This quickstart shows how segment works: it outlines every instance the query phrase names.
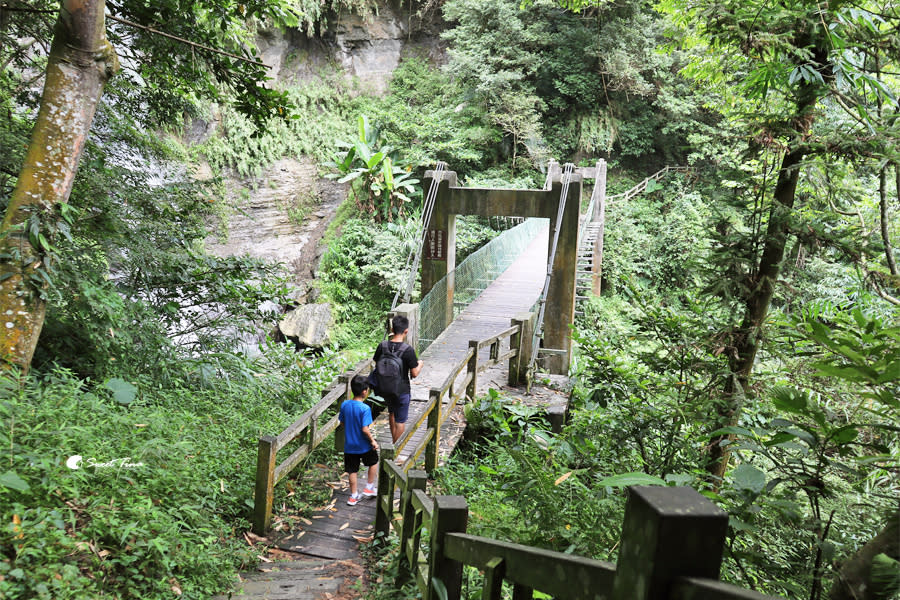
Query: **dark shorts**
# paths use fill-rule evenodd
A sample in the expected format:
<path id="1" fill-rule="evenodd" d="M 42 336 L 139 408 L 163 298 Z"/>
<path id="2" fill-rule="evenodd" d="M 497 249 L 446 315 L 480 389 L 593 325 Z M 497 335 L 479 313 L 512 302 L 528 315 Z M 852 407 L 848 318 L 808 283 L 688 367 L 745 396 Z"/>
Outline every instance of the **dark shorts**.
<path id="1" fill-rule="evenodd" d="M 378 463 L 378 454 L 376 450 L 372 449 L 364 454 L 344 454 L 344 470 L 348 473 L 354 473 L 358 471 L 361 463 L 368 467 Z"/>
<path id="2" fill-rule="evenodd" d="M 411 394 L 401 394 L 396 398 L 386 399 L 387 401 L 389 414 L 393 414 L 395 423 L 401 424 L 406 422 L 408 418 L 409 406 L 411 399 Z"/>

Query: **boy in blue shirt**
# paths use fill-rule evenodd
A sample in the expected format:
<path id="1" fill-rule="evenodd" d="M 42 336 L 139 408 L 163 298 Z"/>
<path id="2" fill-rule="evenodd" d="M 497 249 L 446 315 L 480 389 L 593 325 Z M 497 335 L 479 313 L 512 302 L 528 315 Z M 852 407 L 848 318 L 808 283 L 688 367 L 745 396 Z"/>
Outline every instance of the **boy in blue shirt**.
<path id="1" fill-rule="evenodd" d="M 344 426 L 345 439 L 344 454 L 344 469 L 349 475 L 349 482 L 351 495 L 346 504 L 353 506 L 359 502 L 360 498 L 358 491 L 358 471 L 361 463 L 368 467 L 367 484 L 362 492 L 362 496 L 377 496 L 376 480 L 378 457 L 378 445 L 369 427 L 373 421 L 371 410 L 365 403 L 371 389 L 365 376 L 357 375 L 350 382 L 351 391 L 354 395 L 353 399 L 344 401 L 340 407 L 339 420 Z"/>

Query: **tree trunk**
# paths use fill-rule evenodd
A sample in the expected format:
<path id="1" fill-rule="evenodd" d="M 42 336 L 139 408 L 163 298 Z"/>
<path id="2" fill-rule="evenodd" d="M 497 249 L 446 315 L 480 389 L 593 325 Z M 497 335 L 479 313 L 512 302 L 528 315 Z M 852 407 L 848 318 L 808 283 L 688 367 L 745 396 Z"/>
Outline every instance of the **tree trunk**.
<path id="1" fill-rule="evenodd" d="M 893 254 L 893 249 L 891 245 L 889 228 L 890 224 L 888 201 L 886 186 L 886 174 L 887 166 L 885 165 L 881 170 L 879 179 L 880 213 L 880 227 L 887 263 L 890 272 L 894 277 L 898 276 L 898 271 Z M 900 165 L 895 164 L 894 166 L 898 200 L 900 200 Z"/>
<path id="2" fill-rule="evenodd" d="M 0 310 L 3 316 L 0 332 L 0 357 L 4 368 L 16 367 L 27 372 L 44 321 L 45 307 L 44 293 L 48 284 L 49 255 L 47 247 L 55 221 L 54 208 L 68 200 L 79 161 L 104 84 L 118 68 L 117 56 L 106 37 L 103 0 L 63 0 L 48 59 L 42 100 L 25 160 L 0 229 Z"/>
<path id="3" fill-rule="evenodd" d="M 885 527 L 871 540 L 852 556 L 844 561 L 835 577 L 834 583 L 830 591 L 829 600 L 874 600 L 878 591 L 871 579 L 872 562 L 875 556 L 883 553 L 896 560 L 900 560 L 900 510 L 895 510 Z"/>
<path id="4" fill-rule="evenodd" d="M 735 332 L 735 356 L 730 360 L 732 375 L 726 383 L 722 403 L 719 408 L 716 428 L 736 424 L 748 389 L 749 380 L 762 337 L 762 329 L 769 309 L 784 256 L 789 227 L 789 218 L 794 203 L 796 188 L 799 177 L 799 165 L 807 151 L 803 146 L 786 153 L 783 158 L 773 196 L 763 250 L 753 282 L 753 287 L 745 302 L 743 323 Z M 711 439 L 706 469 L 711 475 L 719 480 L 724 476 L 731 451 L 721 443 L 732 436 L 724 435 Z"/>

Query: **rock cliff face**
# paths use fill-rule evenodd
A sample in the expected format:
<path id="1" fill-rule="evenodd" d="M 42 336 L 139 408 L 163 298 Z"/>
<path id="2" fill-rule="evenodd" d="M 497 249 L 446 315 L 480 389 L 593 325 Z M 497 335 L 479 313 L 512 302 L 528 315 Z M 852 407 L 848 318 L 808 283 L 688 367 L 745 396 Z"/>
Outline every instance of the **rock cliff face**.
<path id="1" fill-rule="evenodd" d="M 315 293 L 310 286 L 324 250 L 319 243 L 337 208 L 346 196 L 348 187 L 319 177 L 316 164 L 307 157 L 287 157 L 267 167 L 261 177 L 251 180 L 229 179 L 226 184 L 232 210 L 224 218 L 218 234 L 207 238 L 206 247 L 215 254 L 224 256 L 245 254 L 287 264 L 292 272 L 297 289 L 294 298 L 297 303 L 316 302 Z M 386 92 L 392 72 L 404 56 L 411 54 L 422 56 L 437 64 L 443 61 L 443 49 L 439 40 L 441 24 L 437 16 L 432 15 L 425 20 L 411 17 L 398 8 L 380 5 L 376 13 L 366 16 L 347 14 L 329 19 L 329 26 L 320 36 L 311 37 L 300 31 L 265 30 L 260 32 L 258 41 L 262 59 L 270 68 L 270 76 L 278 82 L 297 84 L 314 78 L 323 69 L 341 68 L 347 78 L 355 79 L 361 91 L 378 94 Z M 215 133 L 216 123 L 195 122 L 186 136 L 191 141 L 199 141 Z"/>
<path id="2" fill-rule="evenodd" d="M 298 30 L 284 32 L 271 30 L 260 32 L 259 41 L 262 59 L 270 68 L 270 74 L 275 80 L 294 83 L 310 79 L 323 68 L 340 67 L 347 77 L 357 79 L 361 89 L 370 93 L 383 93 L 387 88 L 391 74 L 404 56 L 413 54 L 425 57 L 436 64 L 444 61 L 444 49 L 438 38 L 443 25 L 437 12 L 430 13 L 423 18 L 411 16 L 403 10 L 389 5 L 379 5 L 376 13 L 363 16 L 352 13 L 330 18 L 328 29 L 316 38 Z"/>

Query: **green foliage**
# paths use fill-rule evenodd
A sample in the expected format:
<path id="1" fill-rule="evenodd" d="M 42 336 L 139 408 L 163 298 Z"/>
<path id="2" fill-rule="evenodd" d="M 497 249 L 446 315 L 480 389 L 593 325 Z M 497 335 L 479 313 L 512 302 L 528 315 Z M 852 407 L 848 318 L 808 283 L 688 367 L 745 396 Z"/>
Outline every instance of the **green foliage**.
<path id="1" fill-rule="evenodd" d="M 333 304 L 339 326 L 335 341 L 342 346 L 373 349 L 383 334 L 383 319 L 390 307 L 395 292 L 403 287 L 407 276 L 403 269 L 407 257 L 416 246 L 417 218 L 413 217 L 408 220 L 378 224 L 364 217 L 352 217 L 342 224 L 339 235 L 330 240 L 327 252 L 323 255 L 317 284 L 325 299 Z"/>
<path id="2" fill-rule="evenodd" d="M 618 533 L 614 514 L 622 509 L 621 498 L 596 485 L 598 473 L 591 469 L 578 467 L 577 457 L 581 454 L 563 439 L 557 438 L 548 432 L 539 410 L 505 398 L 492 389 L 488 396 L 465 408 L 467 419 L 477 433 L 473 434 L 467 427 L 467 442 L 440 473 L 439 484 L 448 493 L 465 495 L 470 509 L 469 531 L 476 534 L 563 551 L 608 559 Z"/>
<path id="3" fill-rule="evenodd" d="M 430 66 L 423 58 L 411 57 L 403 60 L 394 71 L 387 96 L 373 101 L 370 110 L 379 126 L 384 139 L 393 147 L 401 148 L 409 163 L 418 167 L 432 167 L 437 160 L 443 160 L 458 172 L 463 173 L 481 169 L 494 161 L 501 135 L 486 119 L 483 109 L 470 101 L 467 91 L 457 82 L 440 69 Z"/>
<path id="4" fill-rule="evenodd" d="M 409 172 L 411 167 L 404 169 L 398 152 L 389 146 L 378 147 L 379 130 L 371 127 L 366 116 L 362 115 L 358 119 L 358 135 L 355 141 L 338 143 L 346 150 L 335 155 L 333 162 L 326 165 L 338 170 L 337 174 L 327 174 L 327 178 L 338 179 L 338 183 L 354 182 L 351 191 L 359 211 L 374 216 L 376 223 L 384 220 L 391 221 L 404 216 L 404 204 L 413 202 L 409 196 L 417 191 L 415 186 L 420 180 L 412 178 Z"/>
<path id="5" fill-rule="evenodd" d="M 121 598 L 207 597 L 230 588 L 236 568 L 254 563 L 256 552 L 244 543 L 240 532 L 248 528 L 258 436 L 279 431 L 319 398 L 317 383 L 332 377 L 343 365 L 332 356 L 320 361 L 298 361 L 296 354 L 276 345 L 256 361 L 205 359 L 212 375 L 204 379 L 199 367 L 196 381 L 186 380 L 165 390 L 140 384 L 137 398 L 125 405 L 113 397 L 125 389 L 122 379 L 98 386 L 60 370 L 22 381 L 3 378 L 0 402 L 0 442 L 9 453 L 0 482 L 0 594 L 5 598 L 92 598 L 115 595 Z M 280 485 L 276 493 L 281 504 L 283 491 Z"/>
<path id="6" fill-rule="evenodd" d="M 668 176 L 656 191 L 648 189 L 643 196 L 618 205 L 614 204 L 607 212 L 608 222 L 604 245 L 604 278 L 615 290 L 630 280 L 644 287 L 663 290 L 689 289 L 701 281 L 699 266 L 707 261 L 711 243 L 709 237 L 710 211 L 697 191 L 689 189 L 679 176 Z"/>
<path id="7" fill-rule="evenodd" d="M 352 135 L 358 105 L 366 99 L 355 98 L 340 72 L 321 72 L 317 79 L 285 88 L 289 98 L 296 109 L 296 119 L 286 120 L 274 118 L 268 121 L 263 132 L 258 131 L 253 122 L 234 110 L 224 107 L 218 109 L 220 125 L 216 135 L 190 149 L 191 155 L 204 157 L 217 174 L 229 168 L 242 177 L 258 176 L 265 166 L 285 156 L 307 155 L 323 163 L 332 157 L 335 140 Z"/>
<path id="8" fill-rule="evenodd" d="M 97 120 L 105 129 L 106 142 L 132 143 L 128 166 L 101 146 L 89 143 L 69 201 L 49 241 L 65 259 L 53 262 L 50 285 L 45 291 L 49 302 L 47 317 L 33 364 L 40 369 L 56 363 L 77 371 L 80 375 L 102 379 L 113 374 L 155 378 L 161 382 L 181 371 L 182 359 L 202 351 L 220 351 L 237 348 L 243 335 L 255 335 L 264 322 L 274 319 L 274 313 L 261 308 L 266 300 L 278 301 L 286 291 L 280 267 L 245 257 L 218 258 L 207 254 L 200 247 L 206 235 L 205 220 L 216 205 L 208 187 L 173 175 L 167 182 L 156 179 L 158 164 L 165 164 L 174 174 L 178 166 L 134 134 L 130 124 L 103 110 Z"/>

